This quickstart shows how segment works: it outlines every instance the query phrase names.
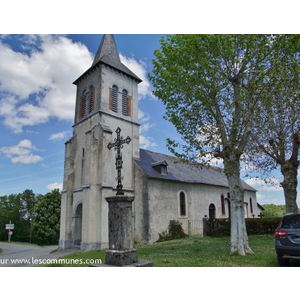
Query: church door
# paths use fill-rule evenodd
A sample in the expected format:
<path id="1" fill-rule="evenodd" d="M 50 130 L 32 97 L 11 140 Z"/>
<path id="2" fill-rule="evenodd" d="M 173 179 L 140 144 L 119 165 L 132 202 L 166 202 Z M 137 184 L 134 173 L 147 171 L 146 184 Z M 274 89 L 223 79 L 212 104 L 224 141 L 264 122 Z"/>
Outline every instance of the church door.
<path id="1" fill-rule="evenodd" d="M 74 230 L 74 243 L 75 245 L 79 245 L 81 244 L 82 236 L 82 203 L 77 206 L 75 215 Z"/>
<path id="2" fill-rule="evenodd" d="M 214 204 L 210 204 L 209 207 L 209 219 L 212 220 L 216 218 L 216 209 Z"/>

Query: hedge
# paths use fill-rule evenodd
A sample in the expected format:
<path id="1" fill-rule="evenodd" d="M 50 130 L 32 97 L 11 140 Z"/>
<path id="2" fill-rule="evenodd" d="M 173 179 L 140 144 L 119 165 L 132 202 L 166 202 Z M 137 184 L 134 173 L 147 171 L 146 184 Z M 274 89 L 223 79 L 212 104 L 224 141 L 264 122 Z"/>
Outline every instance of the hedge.
<path id="1" fill-rule="evenodd" d="M 273 234 L 279 223 L 282 218 L 245 218 L 247 231 L 248 235 Z M 220 237 L 221 236 L 230 236 L 230 219 L 215 219 L 211 220 L 207 219 L 203 219 L 204 224 L 204 228 L 203 232 L 204 236 Z"/>

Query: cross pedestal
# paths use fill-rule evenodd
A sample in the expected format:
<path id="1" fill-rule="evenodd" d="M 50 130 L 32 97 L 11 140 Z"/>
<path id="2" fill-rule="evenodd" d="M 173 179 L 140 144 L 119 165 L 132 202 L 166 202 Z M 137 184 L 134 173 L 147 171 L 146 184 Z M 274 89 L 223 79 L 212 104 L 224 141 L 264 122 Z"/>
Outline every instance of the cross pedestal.
<path id="1" fill-rule="evenodd" d="M 134 201 L 134 197 L 121 195 L 115 195 L 117 196 L 107 197 L 106 200 L 108 202 L 109 210 L 108 220 L 109 230 L 109 250 L 106 251 L 106 260 L 104 264 L 112 266 L 129 266 L 146 267 L 150 267 L 154 266 L 153 262 L 144 262 L 138 261 L 137 254 L 136 250 L 133 247 L 133 229 L 132 206 L 132 202 Z"/>
<path id="2" fill-rule="evenodd" d="M 132 212 L 132 202 L 134 201 L 134 197 L 118 195 L 110 197 L 107 197 L 106 200 L 108 202 L 109 210 L 108 220 L 109 222 L 109 250 L 106 251 L 106 264 L 120 266 L 125 265 L 129 265 L 137 262 L 137 254 L 135 249 L 133 249 L 133 235 Z"/>
<path id="3" fill-rule="evenodd" d="M 108 217 L 109 243 L 109 250 L 106 251 L 106 258 L 105 265 L 101 266 L 139 266 L 137 267 L 147 266 L 151 267 L 154 266 L 153 262 L 138 262 L 137 253 L 133 246 L 133 229 L 132 206 L 132 202 L 134 201 L 134 197 L 130 196 L 125 196 L 123 190 L 121 171 L 123 162 L 121 150 L 124 144 L 129 144 L 131 140 L 129 136 L 125 139 L 119 134 L 122 130 L 118 127 L 116 131 L 117 137 L 113 143 L 110 142 L 107 146 L 109 150 L 113 148 L 117 151 L 116 158 L 117 179 L 118 183 L 117 188 L 117 193 L 115 196 L 107 197 L 106 200 L 108 203 L 109 213 Z"/>

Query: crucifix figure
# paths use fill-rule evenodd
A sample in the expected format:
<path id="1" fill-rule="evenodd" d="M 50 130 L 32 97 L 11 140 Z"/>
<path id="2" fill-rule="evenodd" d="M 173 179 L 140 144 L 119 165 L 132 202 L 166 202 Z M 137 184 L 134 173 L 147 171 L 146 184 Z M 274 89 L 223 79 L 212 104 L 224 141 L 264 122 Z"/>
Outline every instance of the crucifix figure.
<path id="1" fill-rule="evenodd" d="M 117 191 L 116 195 L 124 195 L 124 192 L 122 191 L 123 187 L 122 182 L 123 177 L 121 175 L 122 163 L 123 165 L 121 149 L 123 148 L 123 144 L 129 144 L 131 141 L 131 139 L 128 135 L 126 139 L 125 138 L 124 140 L 122 136 L 120 136 L 121 129 L 118 127 L 116 131 L 117 135 L 117 138 L 113 139 L 116 141 L 113 143 L 110 142 L 107 146 L 107 147 L 109 150 L 114 147 L 114 151 L 115 149 L 117 151 L 116 158 L 116 163 L 115 163 L 117 171 L 117 178 L 116 178 L 118 182 L 117 187 Z"/>

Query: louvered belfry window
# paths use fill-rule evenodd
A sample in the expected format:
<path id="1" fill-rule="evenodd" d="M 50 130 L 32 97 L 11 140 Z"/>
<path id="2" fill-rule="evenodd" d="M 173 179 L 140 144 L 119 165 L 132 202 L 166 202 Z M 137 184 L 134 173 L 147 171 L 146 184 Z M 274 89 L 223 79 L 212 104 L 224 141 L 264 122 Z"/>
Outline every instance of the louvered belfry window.
<path id="1" fill-rule="evenodd" d="M 89 98 L 90 96 L 89 103 L 89 113 L 90 113 L 94 110 L 95 102 L 95 90 L 94 86 L 92 86 L 90 87 L 90 91 Z"/>
<path id="2" fill-rule="evenodd" d="M 128 115 L 128 94 L 127 90 L 123 89 L 122 94 L 122 114 L 126 116 Z"/>
<path id="3" fill-rule="evenodd" d="M 109 105 L 111 110 L 116 113 L 118 112 L 118 87 L 115 85 L 113 85 L 111 90 L 110 91 L 110 105 Z"/>
<path id="4" fill-rule="evenodd" d="M 80 114 L 79 112 L 80 118 L 81 118 L 85 117 L 87 112 L 87 106 L 86 108 L 87 104 L 88 92 L 86 91 L 84 91 L 80 101 Z"/>

